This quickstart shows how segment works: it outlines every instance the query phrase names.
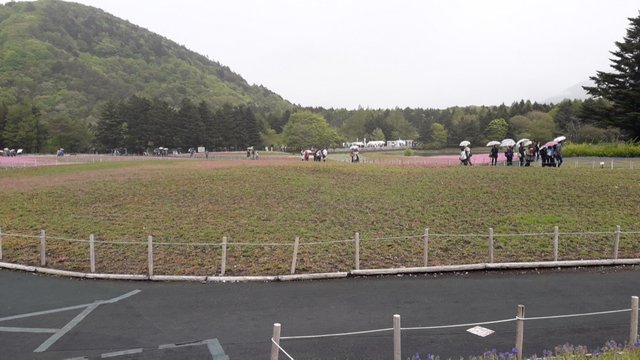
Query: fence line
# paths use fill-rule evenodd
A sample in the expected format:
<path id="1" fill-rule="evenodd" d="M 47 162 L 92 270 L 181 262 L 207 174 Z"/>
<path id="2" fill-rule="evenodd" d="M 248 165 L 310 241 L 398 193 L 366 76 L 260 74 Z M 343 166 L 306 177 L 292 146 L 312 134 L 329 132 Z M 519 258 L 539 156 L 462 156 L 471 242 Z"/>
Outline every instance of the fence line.
<path id="1" fill-rule="evenodd" d="M 460 253 L 472 249 L 475 257 L 481 258 L 486 256 L 486 263 L 494 265 L 496 250 L 503 251 L 508 254 L 504 247 L 496 245 L 496 238 L 513 237 L 529 237 L 533 236 L 548 237 L 549 244 L 553 244 L 553 261 L 558 262 L 561 245 L 560 236 L 598 236 L 611 235 L 606 240 L 611 250 L 610 257 L 594 254 L 595 259 L 609 259 L 618 260 L 619 256 L 621 235 L 630 234 L 640 234 L 640 231 L 621 231 L 619 225 L 612 231 L 560 232 L 558 226 L 554 226 L 554 232 L 526 233 L 495 233 L 493 228 L 489 228 L 487 233 L 460 234 L 430 233 L 428 227 L 422 235 L 411 235 L 391 237 L 361 237 L 359 232 L 355 233 L 352 239 L 316 241 L 304 242 L 298 236 L 294 242 L 271 242 L 267 243 L 251 242 L 229 242 L 225 236 L 222 242 L 157 242 L 152 239 L 145 242 L 96 240 L 92 233 L 89 239 L 78 239 L 48 236 L 43 229 L 39 235 L 28 235 L 0 232 L 0 260 L 4 254 L 2 240 L 10 238 L 40 239 L 40 265 L 44 267 L 47 263 L 47 242 L 60 241 L 90 243 L 91 273 L 95 272 L 95 244 L 146 246 L 148 254 L 147 272 L 151 277 L 153 273 L 154 247 L 165 246 L 180 246 L 222 248 L 220 276 L 224 276 L 227 263 L 227 251 L 229 247 L 278 247 L 293 248 L 291 263 L 291 275 L 295 275 L 296 271 L 298 251 L 300 246 L 312 246 L 336 244 L 353 244 L 353 269 L 359 271 L 362 264 L 361 259 L 361 245 L 371 242 L 390 241 L 417 241 L 411 247 L 421 246 L 420 255 L 408 261 L 419 262 L 426 269 L 429 265 L 429 253 L 435 253 L 429 249 L 433 247 L 438 254 L 438 246 L 444 245 Z M 456 242 L 441 242 L 442 238 L 450 240 L 458 238 L 475 238 L 479 240 L 483 239 L 483 244 L 474 240 L 469 248 Z M 602 249 L 607 249 L 601 247 L 599 251 L 602 255 Z"/>
<path id="2" fill-rule="evenodd" d="M 525 321 L 558 319 L 559 318 L 585 317 L 589 316 L 606 315 L 624 312 L 630 312 L 629 333 L 628 346 L 634 346 L 638 339 L 638 296 L 631 296 L 631 308 L 624 309 L 594 312 L 534 317 L 525 317 L 525 305 L 518 305 L 516 313 L 516 317 L 506 319 L 472 323 L 419 327 L 400 327 L 400 315 L 395 314 L 393 317 L 393 327 L 389 328 L 359 331 L 328 334 L 293 336 L 280 336 L 281 324 L 277 323 L 274 324 L 274 331 L 271 340 L 272 343 L 271 360 L 278 360 L 279 351 L 282 351 L 288 358 L 293 360 L 293 357 L 284 350 L 280 344 L 280 340 L 291 340 L 312 339 L 332 337 L 340 337 L 393 331 L 394 355 L 394 360 L 401 360 L 401 331 L 428 330 L 465 327 L 471 327 L 501 323 L 516 322 L 516 330 L 515 349 L 517 349 L 517 359 L 521 360 L 523 355 L 524 335 L 524 325 Z"/>

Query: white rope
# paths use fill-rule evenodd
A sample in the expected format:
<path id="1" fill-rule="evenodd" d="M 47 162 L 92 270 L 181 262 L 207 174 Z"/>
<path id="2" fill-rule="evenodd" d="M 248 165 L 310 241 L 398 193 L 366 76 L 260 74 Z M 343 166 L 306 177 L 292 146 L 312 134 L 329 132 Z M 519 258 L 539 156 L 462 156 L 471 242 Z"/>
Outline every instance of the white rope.
<path id="1" fill-rule="evenodd" d="M 391 331 L 394 329 L 392 328 L 386 328 L 384 329 L 380 329 L 361 331 L 341 333 L 315 335 L 294 336 L 284 337 L 279 338 L 282 340 L 307 339 L 318 338 L 347 336 L 366 334 Z"/>
<path id="2" fill-rule="evenodd" d="M 611 235 L 615 233 L 614 231 L 609 231 L 611 232 L 560 232 L 557 234 L 562 235 Z M 555 233 L 550 233 L 553 234 Z"/>
<path id="3" fill-rule="evenodd" d="M 89 242 L 89 240 L 79 239 L 72 239 L 68 238 L 56 237 L 47 236 L 46 240 L 51 240 L 49 239 L 56 240 L 72 242 Z"/>
<path id="4" fill-rule="evenodd" d="M 244 243 L 228 242 L 227 245 L 230 246 L 234 245 L 237 246 L 294 246 L 294 243 Z"/>
<path id="5" fill-rule="evenodd" d="M 331 241 L 311 242 L 303 242 L 299 243 L 300 246 L 309 245 L 318 245 L 327 244 L 346 243 L 355 242 L 355 240 L 353 239 L 349 239 L 345 240 L 339 240 Z"/>
<path id="6" fill-rule="evenodd" d="M 495 234 L 492 236 L 497 237 L 508 237 L 506 236 L 512 237 L 516 237 L 520 236 L 524 237 L 531 236 L 544 236 L 553 235 L 553 233 L 516 233 L 512 234 Z"/>
<path id="7" fill-rule="evenodd" d="M 275 341 L 272 337 L 271 339 L 272 343 L 276 345 L 280 351 L 282 351 L 290 360 L 294 360 L 293 357 L 292 357 L 277 343 Z"/>
<path id="8" fill-rule="evenodd" d="M 415 327 L 401 328 L 401 330 L 425 330 L 440 329 L 451 328 L 464 327 L 468 327 L 493 324 L 510 322 L 518 320 L 516 318 L 509 318 L 511 319 L 498 320 L 485 322 L 471 323 L 464 324 L 446 325 L 437 326 L 421 327 Z"/>
<path id="9" fill-rule="evenodd" d="M 597 312 L 585 313 L 575 314 L 559 315 L 553 316 L 531 317 L 527 317 L 523 318 L 515 317 L 519 320 L 539 320 L 554 319 L 563 318 L 576 317 L 587 316 L 600 315 L 618 313 L 631 311 L 631 309 L 622 309 L 620 310 L 616 310 Z"/>
<path id="10" fill-rule="evenodd" d="M 394 237 L 374 238 L 362 238 L 360 239 L 361 241 L 364 240 L 381 241 L 388 240 L 407 240 L 415 238 L 420 238 L 424 236 L 422 235 L 410 235 L 406 236 Z"/>
<path id="11" fill-rule="evenodd" d="M 125 241 L 109 241 L 99 240 L 95 240 L 94 243 L 99 244 L 110 244 L 129 245 L 146 245 L 149 243 L 145 242 L 141 242 Z"/>
<path id="12" fill-rule="evenodd" d="M 155 242 L 154 240 L 153 245 L 156 246 L 154 245 L 174 246 L 202 246 L 219 247 L 223 245 L 220 243 L 185 243 L 165 242 Z"/>
<path id="13" fill-rule="evenodd" d="M 33 238 L 38 238 L 41 236 L 39 235 L 25 235 L 17 234 L 3 233 L 2 236 L 9 237 L 16 237 Z"/>

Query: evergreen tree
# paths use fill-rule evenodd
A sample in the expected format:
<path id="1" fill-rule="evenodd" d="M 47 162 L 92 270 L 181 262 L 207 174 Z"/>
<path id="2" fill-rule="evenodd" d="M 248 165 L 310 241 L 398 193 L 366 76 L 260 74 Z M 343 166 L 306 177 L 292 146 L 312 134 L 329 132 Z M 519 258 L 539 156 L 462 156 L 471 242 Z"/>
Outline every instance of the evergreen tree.
<path id="1" fill-rule="evenodd" d="M 99 149 L 105 151 L 110 151 L 115 148 L 124 146 L 125 133 L 126 125 L 119 113 L 120 106 L 112 101 L 108 101 L 103 107 L 101 116 L 96 125 L 96 129 L 95 134 Z"/>
<path id="2" fill-rule="evenodd" d="M 39 111 L 32 105 L 31 101 L 27 99 L 23 99 L 22 101 L 9 107 L 6 116 L 6 122 L 3 133 L 4 145 L 9 148 L 22 148 L 28 152 L 35 152 L 39 151 L 40 147 L 39 141 L 41 137 L 42 130 L 40 129 L 39 118 Z"/>
<path id="3" fill-rule="evenodd" d="M 598 71 L 596 76 L 590 77 L 595 83 L 594 87 L 583 87 L 590 95 L 608 100 L 611 104 L 611 113 L 594 113 L 601 121 L 621 128 L 628 131 L 633 137 L 640 137 L 640 16 L 629 19 L 631 23 L 623 42 L 614 42 L 618 50 L 611 52 L 613 57 L 611 66 L 615 72 Z"/>
<path id="4" fill-rule="evenodd" d="M 3 135 L 6 123 L 7 116 L 8 112 L 8 108 L 4 102 L 0 105 L 0 149 L 4 149 L 4 139 Z"/>

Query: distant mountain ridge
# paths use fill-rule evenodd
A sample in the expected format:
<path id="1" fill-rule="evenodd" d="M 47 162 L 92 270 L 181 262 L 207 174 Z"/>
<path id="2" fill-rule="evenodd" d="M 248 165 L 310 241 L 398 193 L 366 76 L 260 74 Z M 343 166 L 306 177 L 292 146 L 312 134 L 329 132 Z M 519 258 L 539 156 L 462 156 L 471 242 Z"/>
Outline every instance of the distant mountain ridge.
<path id="1" fill-rule="evenodd" d="M 547 103 L 558 103 L 565 99 L 576 100 L 584 100 L 590 97 L 587 93 L 583 88 L 583 86 L 594 86 L 593 81 L 589 80 L 585 80 L 585 81 L 578 83 L 551 97 L 547 98 L 542 102 Z"/>
<path id="2" fill-rule="evenodd" d="M 164 100 L 177 107 L 184 97 L 197 102 L 204 99 L 213 109 L 227 103 L 233 105 L 248 105 L 261 112 L 282 112 L 293 106 L 277 94 L 262 86 L 250 85 L 239 75 L 224 66 L 161 36 L 93 7 L 56 0 L 41 0 L 33 2 L 11 2 L 0 6 L 0 103 L 12 104 L 24 97 L 31 98 L 43 115 L 68 117 L 93 122 L 99 115 L 101 105 L 110 100 L 119 100 L 135 95 Z"/>

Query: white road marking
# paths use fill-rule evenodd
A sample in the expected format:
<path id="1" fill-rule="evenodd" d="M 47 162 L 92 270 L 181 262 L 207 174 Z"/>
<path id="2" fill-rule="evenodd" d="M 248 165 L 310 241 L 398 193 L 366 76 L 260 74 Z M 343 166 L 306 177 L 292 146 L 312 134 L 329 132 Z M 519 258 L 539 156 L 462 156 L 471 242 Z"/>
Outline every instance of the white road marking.
<path id="1" fill-rule="evenodd" d="M 144 348 L 139 348 L 135 349 L 132 349 L 109 353 L 102 353 L 101 358 L 117 357 L 118 356 L 133 354 L 142 353 L 143 349 Z"/>
<path id="2" fill-rule="evenodd" d="M 83 311 L 74 318 L 61 329 L 55 333 L 48 339 L 37 348 L 33 352 L 41 352 L 45 351 L 58 340 L 74 327 L 88 315 L 100 305 L 100 303 L 96 303 L 89 306 Z"/>
<path id="3" fill-rule="evenodd" d="M 10 316 L 8 317 L 0 318 L 0 321 L 5 321 L 36 316 L 49 314 L 85 308 L 94 304 L 95 303 L 90 303 L 60 308 L 29 313 Z M 107 300 L 99 300 L 95 302 L 103 303 L 113 303 L 134 295 L 140 292 L 142 290 L 135 290 L 115 298 Z"/>
<path id="4" fill-rule="evenodd" d="M 135 290 L 130 292 L 114 298 L 107 300 L 101 300 L 87 305 L 85 309 L 68 323 L 61 329 L 57 330 L 52 336 L 39 346 L 34 352 L 43 352 L 45 351 L 58 340 L 78 324 L 87 316 L 100 305 L 105 304 L 111 304 L 129 297 L 134 295 L 140 292 L 142 290 Z"/>
<path id="5" fill-rule="evenodd" d="M 31 333 L 54 333 L 60 330 L 60 329 L 38 328 L 32 328 L 10 327 L 0 327 L 0 332 L 10 332 Z"/>

